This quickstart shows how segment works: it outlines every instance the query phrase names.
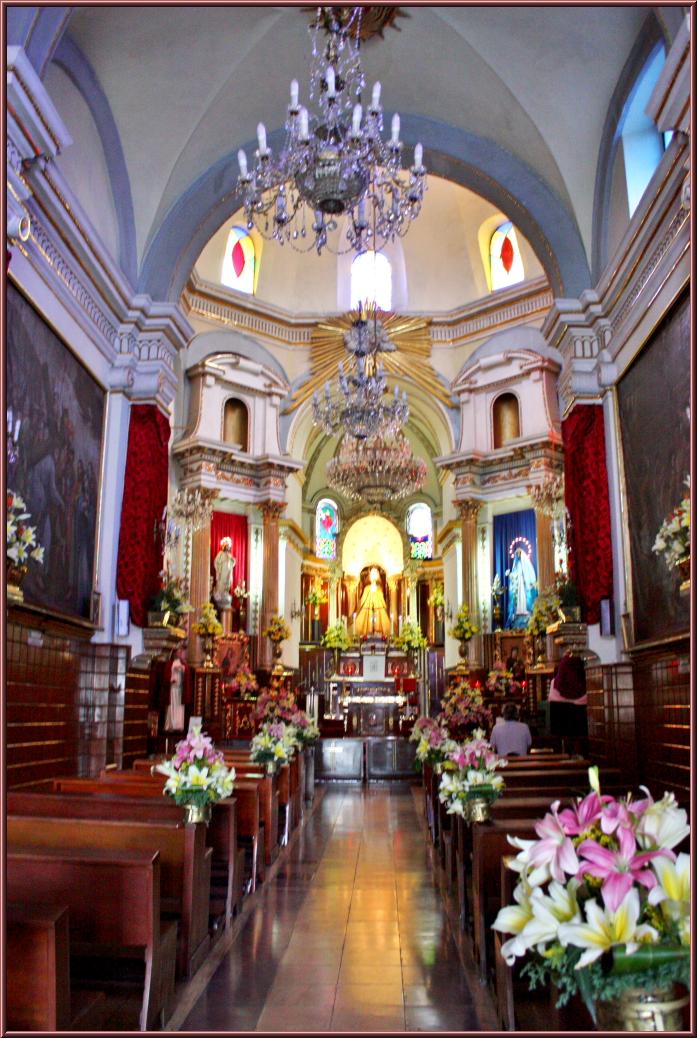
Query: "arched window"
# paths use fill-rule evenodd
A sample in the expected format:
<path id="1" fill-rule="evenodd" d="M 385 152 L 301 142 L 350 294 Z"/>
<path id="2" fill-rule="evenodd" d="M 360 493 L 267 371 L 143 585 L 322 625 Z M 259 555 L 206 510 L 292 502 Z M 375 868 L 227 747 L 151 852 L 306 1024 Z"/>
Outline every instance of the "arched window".
<path id="1" fill-rule="evenodd" d="M 255 289 L 255 277 L 256 255 L 254 243 L 247 230 L 239 226 L 234 226 L 230 231 L 223 260 L 221 276 L 221 283 L 225 286 L 244 293 L 253 294 Z"/>
<path id="2" fill-rule="evenodd" d="M 494 448 L 500 447 L 520 437 L 520 423 L 519 404 L 516 396 L 511 393 L 503 393 L 496 398 L 493 405 L 493 428 Z"/>
<path id="3" fill-rule="evenodd" d="M 384 254 L 368 251 L 359 254 L 353 261 L 351 267 L 351 309 L 357 309 L 359 302 L 364 304 L 374 302 L 377 307 L 385 312 L 391 310 L 392 304 L 392 271 L 390 262 Z"/>
<path id="4" fill-rule="evenodd" d="M 511 220 L 499 225 L 492 235 L 490 242 L 489 255 L 492 291 L 514 285 L 524 280 L 524 270 L 516 233 Z"/>
<path id="5" fill-rule="evenodd" d="M 406 523 L 407 534 L 410 542 L 410 558 L 415 559 L 431 559 L 433 548 L 433 527 L 431 509 L 424 503 L 417 503 L 408 508 Z"/>
<path id="6" fill-rule="evenodd" d="M 236 399 L 229 399 L 225 402 L 223 418 L 223 442 L 246 452 L 248 451 L 248 409 L 244 402 Z"/>
<path id="7" fill-rule="evenodd" d="M 653 122 L 644 111 L 665 62 L 665 50 L 661 44 L 650 56 L 638 77 L 624 108 L 620 122 L 622 147 L 627 190 L 629 216 L 633 214 L 670 140 L 670 136 L 660 134 Z"/>
<path id="8" fill-rule="evenodd" d="M 336 503 L 330 499 L 321 499 L 318 504 L 316 510 L 315 535 L 316 556 L 321 559 L 332 560 L 336 559 L 337 549 L 337 539 L 339 531 L 339 515 Z"/>

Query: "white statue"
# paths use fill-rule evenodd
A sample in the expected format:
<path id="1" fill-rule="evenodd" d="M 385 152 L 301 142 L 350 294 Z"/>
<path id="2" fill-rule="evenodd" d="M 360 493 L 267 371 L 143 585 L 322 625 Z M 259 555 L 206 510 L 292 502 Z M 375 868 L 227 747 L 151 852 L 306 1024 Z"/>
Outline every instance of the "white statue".
<path id="1" fill-rule="evenodd" d="M 231 553 L 232 542 L 230 537 L 223 537 L 220 542 L 220 549 L 215 558 L 214 565 L 216 576 L 216 580 L 213 592 L 213 598 L 219 609 L 230 609 L 232 604 L 231 587 L 236 560 Z"/>
<path id="2" fill-rule="evenodd" d="M 508 588 L 508 605 L 507 628 L 512 629 L 527 627 L 537 593 L 536 575 L 528 554 L 518 546 L 515 550 L 513 564 L 507 573 L 509 577 Z"/>

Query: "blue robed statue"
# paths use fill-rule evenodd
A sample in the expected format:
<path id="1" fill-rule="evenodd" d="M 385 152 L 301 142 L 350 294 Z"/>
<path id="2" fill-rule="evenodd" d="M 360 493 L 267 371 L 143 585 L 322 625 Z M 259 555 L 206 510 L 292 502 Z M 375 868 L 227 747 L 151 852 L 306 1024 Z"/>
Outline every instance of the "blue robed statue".
<path id="1" fill-rule="evenodd" d="M 518 546 L 515 550 L 512 566 L 507 572 L 508 580 L 508 607 L 506 623 L 507 629 L 517 629 L 527 627 L 532 610 L 533 604 L 538 594 L 536 575 L 534 568 L 526 552 Z"/>

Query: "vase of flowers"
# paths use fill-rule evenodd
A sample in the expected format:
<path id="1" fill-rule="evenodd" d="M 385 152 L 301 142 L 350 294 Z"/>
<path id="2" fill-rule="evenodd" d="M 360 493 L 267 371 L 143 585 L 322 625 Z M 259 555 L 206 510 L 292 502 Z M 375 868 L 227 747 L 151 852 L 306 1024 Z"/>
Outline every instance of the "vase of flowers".
<path id="1" fill-rule="evenodd" d="M 204 668 L 211 669 L 215 667 L 215 663 L 213 657 L 217 640 L 223 634 L 223 627 L 217 619 L 214 604 L 209 601 L 202 606 L 200 619 L 194 626 L 193 631 L 201 638 L 204 654 Z"/>
<path id="2" fill-rule="evenodd" d="M 172 578 L 164 571 L 160 574 L 161 582 L 161 587 L 151 601 L 150 608 L 148 612 L 148 626 L 178 627 L 186 614 L 192 610 L 192 606 L 188 603 L 184 592 L 182 578 Z"/>
<path id="3" fill-rule="evenodd" d="M 441 701 L 441 711 L 437 717 L 438 722 L 447 730 L 451 738 L 459 741 L 469 738 L 476 729 L 490 730 L 493 720 L 491 712 L 484 704 L 480 688 L 472 685 L 461 675 L 457 675 L 446 690 Z"/>
<path id="4" fill-rule="evenodd" d="M 448 756 L 458 746 L 450 737 L 446 728 L 436 720 L 428 717 L 422 716 L 415 722 L 409 740 L 416 743 L 416 765 L 420 771 L 425 763 L 431 765 L 438 774 Z"/>
<path id="5" fill-rule="evenodd" d="M 246 587 L 246 583 L 244 579 L 233 588 L 233 595 L 237 601 L 239 616 L 239 631 L 246 631 L 246 621 L 247 613 L 246 602 L 249 596 L 249 592 Z"/>
<path id="6" fill-rule="evenodd" d="M 288 763 L 297 747 L 292 733 L 283 721 L 273 721 L 263 724 L 260 730 L 251 741 L 250 750 L 250 758 L 252 762 L 264 765 L 268 774 L 275 774 L 282 765 Z"/>
<path id="7" fill-rule="evenodd" d="M 189 732 L 185 739 L 177 743 L 174 757 L 170 760 L 155 766 L 154 770 L 167 776 L 163 792 L 173 798 L 176 804 L 184 808 L 186 822 L 210 821 L 212 804 L 231 795 L 233 791 L 235 770 L 224 765 L 223 754 L 215 750 L 212 740 L 198 727 Z"/>
<path id="8" fill-rule="evenodd" d="M 21 584 L 28 570 L 28 564 L 30 560 L 43 564 L 44 548 L 36 541 L 36 528 L 28 525 L 26 521 L 31 517 L 26 510 L 26 505 L 23 499 L 13 491 L 8 489 L 6 495 L 6 578 L 8 599 L 18 602 L 23 602 L 23 594 Z"/>
<path id="9" fill-rule="evenodd" d="M 570 579 L 566 573 L 561 572 L 556 575 L 552 590 L 559 600 L 558 612 L 563 622 L 581 622 L 581 613 L 576 585 Z"/>
<path id="10" fill-rule="evenodd" d="M 339 653 L 351 647 L 353 641 L 347 629 L 342 620 L 338 620 L 335 624 L 329 626 L 322 636 L 320 642 L 322 646 L 333 650 L 334 658 L 334 673 L 338 673 L 338 667 Z"/>
<path id="11" fill-rule="evenodd" d="M 550 587 L 541 591 L 534 602 L 526 631 L 533 641 L 533 654 L 536 667 L 544 665 L 545 653 L 545 641 L 547 627 L 558 620 L 560 615 L 560 599 L 554 587 Z"/>
<path id="12" fill-rule="evenodd" d="M 657 534 L 653 547 L 654 552 L 663 556 L 668 568 L 676 568 L 682 579 L 681 591 L 689 587 L 690 565 L 690 548 L 691 506 L 689 494 L 690 482 L 689 474 L 684 482 L 688 489 L 688 493 L 674 510 L 664 520 Z"/>
<path id="13" fill-rule="evenodd" d="M 280 673 L 283 671 L 283 666 L 280 661 L 282 654 L 282 642 L 291 637 L 291 630 L 282 615 L 276 615 L 271 618 L 267 627 L 262 633 L 263 637 L 268 637 L 271 642 L 272 650 L 272 655 L 274 662 L 273 672 Z"/>
<path id="14" fill-rule="evenodd" d="M 690 854 L 674 852 L 690 833 L 686 811 L 679 808 L 672 793 L 655 802 L 648 790 L 642 799 L 601 795 L 597 767 L 589 768 L 590 792 L 561 811 L 557 800 L 546 817 L 535 824 L 536 841 L 509 837 L 509 841 L 520 853 L 506 862 L 520 877 L 514 892 L 515 905 L 503 907 L 492 927 L 511 936 L 500 949 L 509 966 L 519 957 L 526 960 L 522 973 L 532 988 L 553 982 L 559 992 L 558 1007 L 579 992 L 599 1029 L 661 1029 L 669 1022 L 674 1025 L 687 998 L 675 985 L 689 985 L 690 941 Z M 650 995 L 642 1004 L 641 993 Z"/>
<path id="15" fill-rule="evenodd" d="M 459 655 L 462 661 L 459 667 L 462 671 L 467 671 L 469 660 L 469 646 L 468 644 L 472 637 L 479 633 L 479 626 L 471 619 L 469 606 L 464 602 L 460 607 L 457 614 L 455 623 L 449 630 L 449 635 L 459 641 Z"/>
<path id="16" fill-rule="evenodd" d="M 484 729 L 476 729 L 470 739 L 449 753 L 443 765 L 439 793 L 439 800 L 446 805 L 447 814 L 461 814 L 468 822 L 483 822 L 488 819 L 490 804 L 502 794 L 504 787 L 503 777 L 495 773 L 507 764 L 506 759 L 498 756 L 485 738 Z"/>
<path id="17" fill-rule="evenodd" d="M 409 660 L 410 671 L 413 673 L 416 666 L 416 659 L 418 651 L 427 645 L 427 640 L 423 634 L 418 624 L 409 620 L 404 620 L 401 630 L 393 642 L 395 648 L 406 653 Z"/>
<path id="18" fill-rule="evenodd" d="M 443 621 L 445 597 L 444 596 L 444 587 L 443 583 L 436 583 L 428 600 L 428 605 L 434 608 L 436 621 L 440 623 Z"/>

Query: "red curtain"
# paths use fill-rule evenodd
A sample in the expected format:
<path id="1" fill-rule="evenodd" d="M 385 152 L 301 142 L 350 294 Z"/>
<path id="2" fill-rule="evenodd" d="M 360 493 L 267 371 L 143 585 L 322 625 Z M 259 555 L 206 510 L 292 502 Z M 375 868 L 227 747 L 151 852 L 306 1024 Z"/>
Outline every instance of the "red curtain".
<path id="1" fill-rule="evenodd" d="M 211 521 L 211 561 L 210 566 L 211 576 L 215 579 L 214 559 L 220 549 L 220 542 L 223 537 L 230 537 L 232 542 L 231 554 L 235 558 L 236 562 L 233 573 L 232 588 L 244 580 L 249 591 L 248 564 L 248 520 L 246 515 L 239 515 L 225 512 L 213 511 Z M 237 600 L 233 598 L 233 608 L 238 606 Z"/>
<path id="2" fill-rule="evenodd" d="M 147 625 L 147 612 L 150 601 L 159 589 L 162 564 L 161 541 L 155 537 L 155 524 L 160 521 L 167 503 L 168 481 L 168 445 L 170 434 L 169 420 L 153 405 L 131 405 L 128 444 L 120 527 L 116 588 L 118 597 L 129 601 L 132 622 L 141 627 Z"/>
<path id="3" fill-rule="evenodd" d="M 577 585 L 584 620 L 588 623 L 597 623 L 600 619 L 600 601 L 613 595 L 613 571 L 608 482 L 606 462 L 603 408 L 597 405 L 576 405 L 562 423 L 562 434 L 565 456 L 565 502 L 571 519 L 569 568 L 571 577 Z"/>

